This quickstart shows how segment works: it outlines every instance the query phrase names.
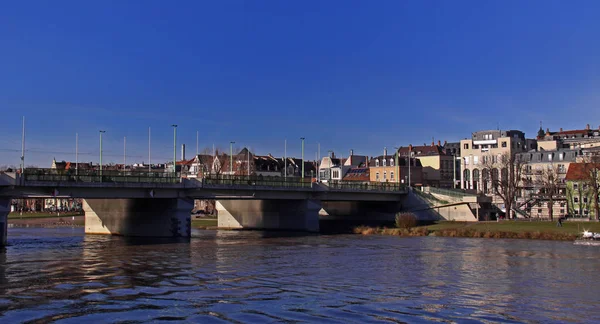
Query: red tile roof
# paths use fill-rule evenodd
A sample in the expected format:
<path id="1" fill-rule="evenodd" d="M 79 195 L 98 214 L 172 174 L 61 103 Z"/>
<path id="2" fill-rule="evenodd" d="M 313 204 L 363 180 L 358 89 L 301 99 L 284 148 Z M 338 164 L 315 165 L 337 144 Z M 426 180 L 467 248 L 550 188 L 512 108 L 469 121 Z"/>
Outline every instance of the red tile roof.
<path id="1" fill-rule="evenodd" d="M 589 175 L 589 170 L 593 168 L 600 168 L 600 163 L 570 163 L 565 179 L 568 181 L 577 181 L 586 180 Z"/>

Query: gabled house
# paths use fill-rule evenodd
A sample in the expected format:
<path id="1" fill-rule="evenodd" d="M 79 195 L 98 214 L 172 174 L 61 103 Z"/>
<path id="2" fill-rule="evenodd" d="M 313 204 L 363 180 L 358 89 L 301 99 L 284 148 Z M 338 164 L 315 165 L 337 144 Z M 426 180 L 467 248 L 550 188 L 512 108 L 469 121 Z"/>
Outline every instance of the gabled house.
<path id="1" fill-rule="evenodd" d="M 387 149 L 384 149 L 384 154 L 379 156 L 373 157 L 372 156 L 369 162 L 370 174 L 370 180 L 373 182 L 383 182 L 408 183 L 409 174 L 410 172 L 410 182 L 411 186 L 423 186 L 423 168 L 420 161 L 413 157 L 398 157 L 394 154 L 388 156 Z M 409 170 L 409 160 L 411 162 Z"/>
<path id="2" fill-rule="evenodd" d="M 566 180 L 567 202 L 568 214 L 574 218 L 598 219 L 598 215 L 596 215 L 596 208 L 600 201 L 596 201 L 597 197 L 594 197 L 594 190 L 592 186 L 595 183 L 597 187 L 600 183 L 600 163 L 570 163 L 565 179 Z M 590 180 L 593 175 L 598 175 L 595 181 Z"/>

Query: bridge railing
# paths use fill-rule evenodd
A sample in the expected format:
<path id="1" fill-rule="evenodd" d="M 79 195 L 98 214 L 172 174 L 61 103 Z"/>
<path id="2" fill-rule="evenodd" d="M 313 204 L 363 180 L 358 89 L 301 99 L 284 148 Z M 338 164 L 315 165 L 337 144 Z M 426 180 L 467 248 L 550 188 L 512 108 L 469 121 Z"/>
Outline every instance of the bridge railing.
<path id="1" fill-rule="evenodd" d="M 476 196 L 476 194 L 473 194 L 467 193 L 459 189 L 452 189 L 442 188 L 432 187 L 428 187 L 424 189 L 430 193 L 431 193 L 443 195 L 457 198 L 472 197 Z"/>
<path id="2" fill-rule="evenodd" d="M 203 185 L 224 186 L 250 186 L 292 188 L 311 188 L 310 178 L 306 178 L 303 180 L 297 177 L 291 177 L 287 178 L 281 177 L 272 177 L 250 176 L 242 176 L 220 175 L 218 176 L 208 176 L 203 178 L 202 181 Z"/>
<path id="3" fill-rule="evenodd" d="M 60 182 L 111 183 L 160 183 L 171 184 L 180 182 L 180 173 L 175 174 L 161 171 L 156 172 L 140 171 L 104 170 L 101 172 L 98 170 L 78 170 L 76 173 L 75 170 L 37 169 L 29 168 L 23 172 L 25 181 L 52 182 Z"/>
<path id="4" fill-rule="evenodd" d="M 403 184 L 386 182 L 360 182 L 338 181 L 329 181 L 327 184 L 330 190 L 345 190 L 368 191 L 398 192 L 407 192 L 408 190 L 407 186 Z"/>

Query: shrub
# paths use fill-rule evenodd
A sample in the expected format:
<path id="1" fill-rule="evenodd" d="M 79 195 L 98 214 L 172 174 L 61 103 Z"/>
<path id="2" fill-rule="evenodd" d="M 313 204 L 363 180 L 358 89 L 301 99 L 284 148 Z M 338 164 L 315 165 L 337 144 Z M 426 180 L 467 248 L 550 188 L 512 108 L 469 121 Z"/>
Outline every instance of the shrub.
<path id="1" fill-rule="evenodd" d="M 395 223 L 398 228 L 409 229 L 416 226 L 417 225 L 417 221 L 415 216 L 411 213 L 398 213 L 395 218 Z"/>

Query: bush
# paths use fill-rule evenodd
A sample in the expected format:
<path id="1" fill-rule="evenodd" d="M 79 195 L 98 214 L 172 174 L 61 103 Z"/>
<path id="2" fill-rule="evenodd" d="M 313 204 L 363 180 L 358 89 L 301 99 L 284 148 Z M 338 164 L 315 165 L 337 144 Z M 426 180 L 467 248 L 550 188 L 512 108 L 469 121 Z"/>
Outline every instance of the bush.
<path id="1" fill-rule="evenodd" d="M 411 213 L 398 213 L 395 218 L 395 222 L 397 227 L 399 228 L 408 229 L 415 227 L 417 225 L 417 221 L 415 216 Z"/>

